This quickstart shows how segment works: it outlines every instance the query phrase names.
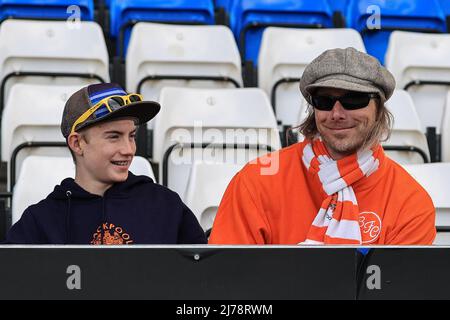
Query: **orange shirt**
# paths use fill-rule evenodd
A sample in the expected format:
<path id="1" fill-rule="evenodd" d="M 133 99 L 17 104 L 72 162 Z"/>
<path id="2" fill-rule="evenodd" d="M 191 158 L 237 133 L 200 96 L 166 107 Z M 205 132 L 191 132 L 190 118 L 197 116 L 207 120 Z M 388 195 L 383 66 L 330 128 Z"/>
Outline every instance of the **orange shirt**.
<path id="1" fill-rule="evenodd" d="M 304 166 L 301 159 L 303 147 L 306 142 L 301 142 L 266 156 L 246 165 L 231 181 L 222 199 L 213 227 L 209 242 L 211 244 L 297 244 L 304 241 L 326 195 L 321 187 Z M 355 193 L 360 211 L 359 221 L 364 245 L 431 245 L 436 235 L 435 222 L 435 208 L 429 195 L 402 167 L 385 156 L 377 171 L 353 184 L 352 187 Z M 277 169 L 275 174 L 267 174 L 270 168 Z"/>

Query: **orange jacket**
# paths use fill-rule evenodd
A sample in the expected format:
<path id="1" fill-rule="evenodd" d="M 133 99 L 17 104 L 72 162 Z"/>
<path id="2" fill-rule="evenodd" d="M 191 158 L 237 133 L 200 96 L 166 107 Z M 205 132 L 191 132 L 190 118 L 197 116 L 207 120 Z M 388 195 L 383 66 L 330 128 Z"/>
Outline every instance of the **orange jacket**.
<path id="1" fill-rule="evenodd" d="M 255 163 L 249 163 L 232 179 L 222 199 L 213 227 L 209 242 L 211 244 L 297 244 L 305 240 L 309 229 L 326 195 L 304 166 L 301 159 L 304 141 L 261 158 Z M 384 157 L 379 169 L 369 176 L 352 185 L 357 198 L 360 211 L 360 225 L 364 244 L 395 245 L 431 245 L 436 235 L 435 222 L 435 208 L 429 195 L 402 167 L 387 157 Z M 260 174 L 269 172 L 268 167 L 277 169 L 275 174 Z"/>

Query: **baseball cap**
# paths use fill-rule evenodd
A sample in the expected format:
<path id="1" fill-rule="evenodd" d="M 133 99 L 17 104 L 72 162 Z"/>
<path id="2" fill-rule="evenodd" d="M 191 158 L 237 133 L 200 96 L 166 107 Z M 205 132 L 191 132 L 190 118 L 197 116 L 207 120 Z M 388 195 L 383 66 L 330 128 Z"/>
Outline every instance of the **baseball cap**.
<path id="1" fill-rule="evenodd" d="M 320 55 L 307 65 L 301 78 L 299 87 L 302 94 L 309 103 L 311 103 L 311 97 L 318 88 L 327 87 L 367 93 L 375 93 L 379 95 L 381 100 L 384 102 L 392 96 L 395 86 L 395 80 L 392 74 L 384 67 L 380 63 L 377 59 L 365 53 L 359 51 L 354 48 L 351 47 L 343 49 L 339 48 L 327 50 Z"/>
<path id="2" fill-rule="evenodd" d="M 157 102 L 149 101 L 131 101 L 124 89 L 117 84 L 113 83 L 103 83 L 99 84 L 93 84 L 83 88 L 74 93 L 67 101 L 64 108 L 61 124 L 61 132 L 66 139 L 71 133 L 72 128 L 77 121 L 90 109 L 106 98 L 114 96 L 120 96 L 119 101 L 126 100 L 130 103 L 122 105 L 115 104 L 113 108 L 106 107 L 106 103 L 101 104 L 92 114 L 87 113 L 88 117 L 83 121 L 77 124 L 73 131 L 78 131 L 84 128 L 103 122 L 126 117 L 132 117 L 137 119 L 137 125 L 146 123 L 154 117 L 160 111 L 160 106 Z M 140 96 L 134 100 L 141 100 Z M 132 97 L 139 96 L 134 94 Z"/>

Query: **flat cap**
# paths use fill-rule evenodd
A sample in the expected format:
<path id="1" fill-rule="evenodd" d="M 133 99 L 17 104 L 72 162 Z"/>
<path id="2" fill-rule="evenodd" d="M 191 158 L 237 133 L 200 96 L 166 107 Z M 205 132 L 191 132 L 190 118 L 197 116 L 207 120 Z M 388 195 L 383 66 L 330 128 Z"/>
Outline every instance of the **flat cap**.
<path id="1" fill-rule="evenodd" d="M 343 89 L 352 91 L 372 93 L 377 93 L 383 102 L 389 99 L 393 93 L 395 86 L 395 80 L 392 74 L 386 68 L 381 65 L 377 59 L 365 53 L 359 51 L 351 47 L 344 49 L 337 48 L 325 51 L 310 63 L 306 67 L 300 81 L 300 88 L 301 92 L 307 101 L 311 104 L 311 96 L 315 90 L 322 87 Z"/>

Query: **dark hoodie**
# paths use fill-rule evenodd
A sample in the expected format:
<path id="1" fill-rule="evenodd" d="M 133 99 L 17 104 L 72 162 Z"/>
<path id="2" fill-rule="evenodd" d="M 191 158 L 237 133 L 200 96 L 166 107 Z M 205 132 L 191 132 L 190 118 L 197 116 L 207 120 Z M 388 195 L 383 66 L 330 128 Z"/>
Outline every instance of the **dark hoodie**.
<path id="1" fill-rule="evenodd" d="M 188 244 L 203 244 L 207 242 L 203 231 L 194 215 L 177 194 L 162 186 L 154 183 L 151 179 L 145 176 L 135 176 L 130 172 L 126 181 L 115 184 L 105 192 L 103 196 L 91 194 L 76 184 L 72 178 L 68 178 L 62 181 L 47 198 L 27 208 L 18 222 L 14 224 L 7 235 L 6 243 L 17 244 Z"/>

